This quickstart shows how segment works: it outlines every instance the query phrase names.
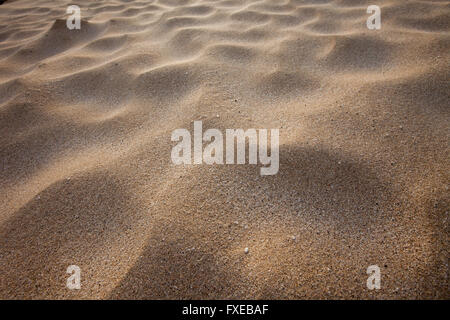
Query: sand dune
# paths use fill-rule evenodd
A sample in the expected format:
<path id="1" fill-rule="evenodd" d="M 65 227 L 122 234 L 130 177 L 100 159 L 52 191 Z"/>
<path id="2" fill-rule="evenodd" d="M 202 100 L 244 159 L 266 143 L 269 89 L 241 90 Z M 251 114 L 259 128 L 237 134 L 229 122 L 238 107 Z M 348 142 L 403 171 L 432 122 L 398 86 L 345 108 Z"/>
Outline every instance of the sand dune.
<path id="1" fill-rule="evenodd" d="M 82 17 L 81 30 L 68 30 L 66 9 L 73 1 L 29 0 L 8 0 L 0 6 L 0 299 L 34 298 L 81 299 L 137 298 L 158 299 L 316 299 L 449 298 L 448 283 L 449 154 L 450 2 L 377 0 L 382 12 L 381 30 L 366 29 L 367 9 L 374 1 L 358 0 L 121 0 L 77 1 Z M 171 131 L 180 128 L 192 129 L 194 120 L 202 120 L 204 128 L 280 128 L 280 170 L 276 176 L 260 176 L 257 165 L 174 165 L 171 161 Z M 73 264 L 82 268 L 82 290 L 66 289 L 67 267 Z M 382 289 L 373 291 L 366 289 L 368 265 L 379 265 L 382 273 Z"/>

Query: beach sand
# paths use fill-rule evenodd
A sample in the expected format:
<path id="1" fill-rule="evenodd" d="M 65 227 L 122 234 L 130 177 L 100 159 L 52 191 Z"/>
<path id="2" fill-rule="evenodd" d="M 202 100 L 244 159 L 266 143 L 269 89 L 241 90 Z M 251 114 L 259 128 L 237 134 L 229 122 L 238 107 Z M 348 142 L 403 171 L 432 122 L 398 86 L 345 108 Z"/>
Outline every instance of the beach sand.
<path id="1" fill-rule="evenodd" d="M 450 86 L 450 3 L 446 1 L 348 0 L 245 0 L 63 1 L 7 0 L 0 8 L 0 299 L 450 299 L 448 285 Z M 277 175 L 261 176 L 258 165 L 174 165 L 171 160 L 171 131 L 182 127 L 192 131 L 194 120 L 202 120 L 204 129 L 251 128 L 280 128 L 280 169 Z M 66 8 L 74 3 L 81 8 L 81 30 L 68 30 Z M 381 30 L 367 29 L 367 6 L 374 4 L 381 7 Z M 66 288 L 68 265 L 78 265 L 81 270 L 81 291 Z M 367 268 L 373 264 L 381 269 L 381 289 L 367 290 Z"/>

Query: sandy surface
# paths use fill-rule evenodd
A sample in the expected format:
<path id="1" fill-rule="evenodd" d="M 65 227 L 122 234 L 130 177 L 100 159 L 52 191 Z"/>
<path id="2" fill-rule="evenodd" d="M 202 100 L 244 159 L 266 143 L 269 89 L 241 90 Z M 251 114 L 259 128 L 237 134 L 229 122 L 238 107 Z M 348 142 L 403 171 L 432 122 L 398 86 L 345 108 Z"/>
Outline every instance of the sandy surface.
<path id="1" fill-rule="evenodd" d="M 448 281 L 449 190 L 450 8 L 449 1 L 281 0 L 143 0 L 75 1 L 82 9 L 81 31 L 66 29 L 66 9 L 73 1 L 8 0 L 0 9 L 0 298 L 106 299 L 111 298 L 207 298 L 324 299 L 449 298 Z M 192 128 L 193 120 L 202 120 L 204 128 L 280 128 L 280 172 L 273 176 L 260 176 L 258 165 L 172 165 L 170 133 L 176 128 Z M 378 32 L 366 29 L 367 7 L 371 3 L 381 6 L 382 26 Z M 80 266 L 82 290 L 66 289 L 67 267 L 72 264 Z M 368 265 L 381 267 L 381 290 L 369 291 L 366 287 Z"/>

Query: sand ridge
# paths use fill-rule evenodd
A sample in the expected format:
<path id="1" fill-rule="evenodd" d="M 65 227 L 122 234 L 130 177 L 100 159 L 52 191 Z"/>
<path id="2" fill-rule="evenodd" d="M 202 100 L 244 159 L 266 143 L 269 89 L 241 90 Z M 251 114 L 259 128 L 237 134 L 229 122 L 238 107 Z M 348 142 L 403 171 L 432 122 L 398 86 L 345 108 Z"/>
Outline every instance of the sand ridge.
<path id="1" fill-rule="evenodd" d="M 73 1 L 9 0 L 0 6 L 0 299 L 32 298 L 81 299 L 133 298 L 168 299 L 250 299 L 431 298 L 448 299 L 449 121 L 450 4 L 446 1 L 376 1 L 382 12 L 382 30 L 368 30 L 366 26 L 368 0 L 162 0 L 140 1 L 121 0 L 77 1 L 82 17 L 80 31 L 66 28 L 66 9 Z M 179 128 L 192 129 L 193 120 L 202 120 L 204 128 L 280 128 L 280 170 L 276 176 L 261 177 L 257 166 L 218 165 L 174 166 L 170 159 L 172 131 Z M 375 263 L 382 268 L 382 290 L 366 290 L 367 267 Z M 66 289 L 66 268 L 73 263 L 82 269 L 82 290 Z"/>

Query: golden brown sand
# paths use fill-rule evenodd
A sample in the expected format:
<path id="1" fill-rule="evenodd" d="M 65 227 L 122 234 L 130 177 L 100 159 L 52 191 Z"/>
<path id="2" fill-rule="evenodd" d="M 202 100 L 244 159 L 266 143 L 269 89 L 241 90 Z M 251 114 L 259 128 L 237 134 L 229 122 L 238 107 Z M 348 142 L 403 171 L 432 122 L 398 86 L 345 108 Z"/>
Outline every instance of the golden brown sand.
<path id="1" fill-rule="evenodd" d="M 229 299 L 430 298 L 448 299 L 449 140 L 450 8 L 449 1 L 345 0 L 154 0 L 62 1 L 9 0 L 0 6 L 0 298 L 56 298 L 60 299 L 109 298 Z M 273 176 L 260 176 L 257 165 L 172 165 L 170 133 L 179 127 L 191 130 L 193 120 L 203 120 L 203 128 L 280 128 L 280 172 Z M 82 7 L 81 30 L 68 30 L 66 8 L 73 3 Z M 66 289 L 67 267 L 72 264 L 80 266 L 82 290 Z M 381 6 L 382 30 L 367 30 L 368 4 Z M 368 291 L 366 269 L 370 264 L 381 267 L 381 290 Z"/>

